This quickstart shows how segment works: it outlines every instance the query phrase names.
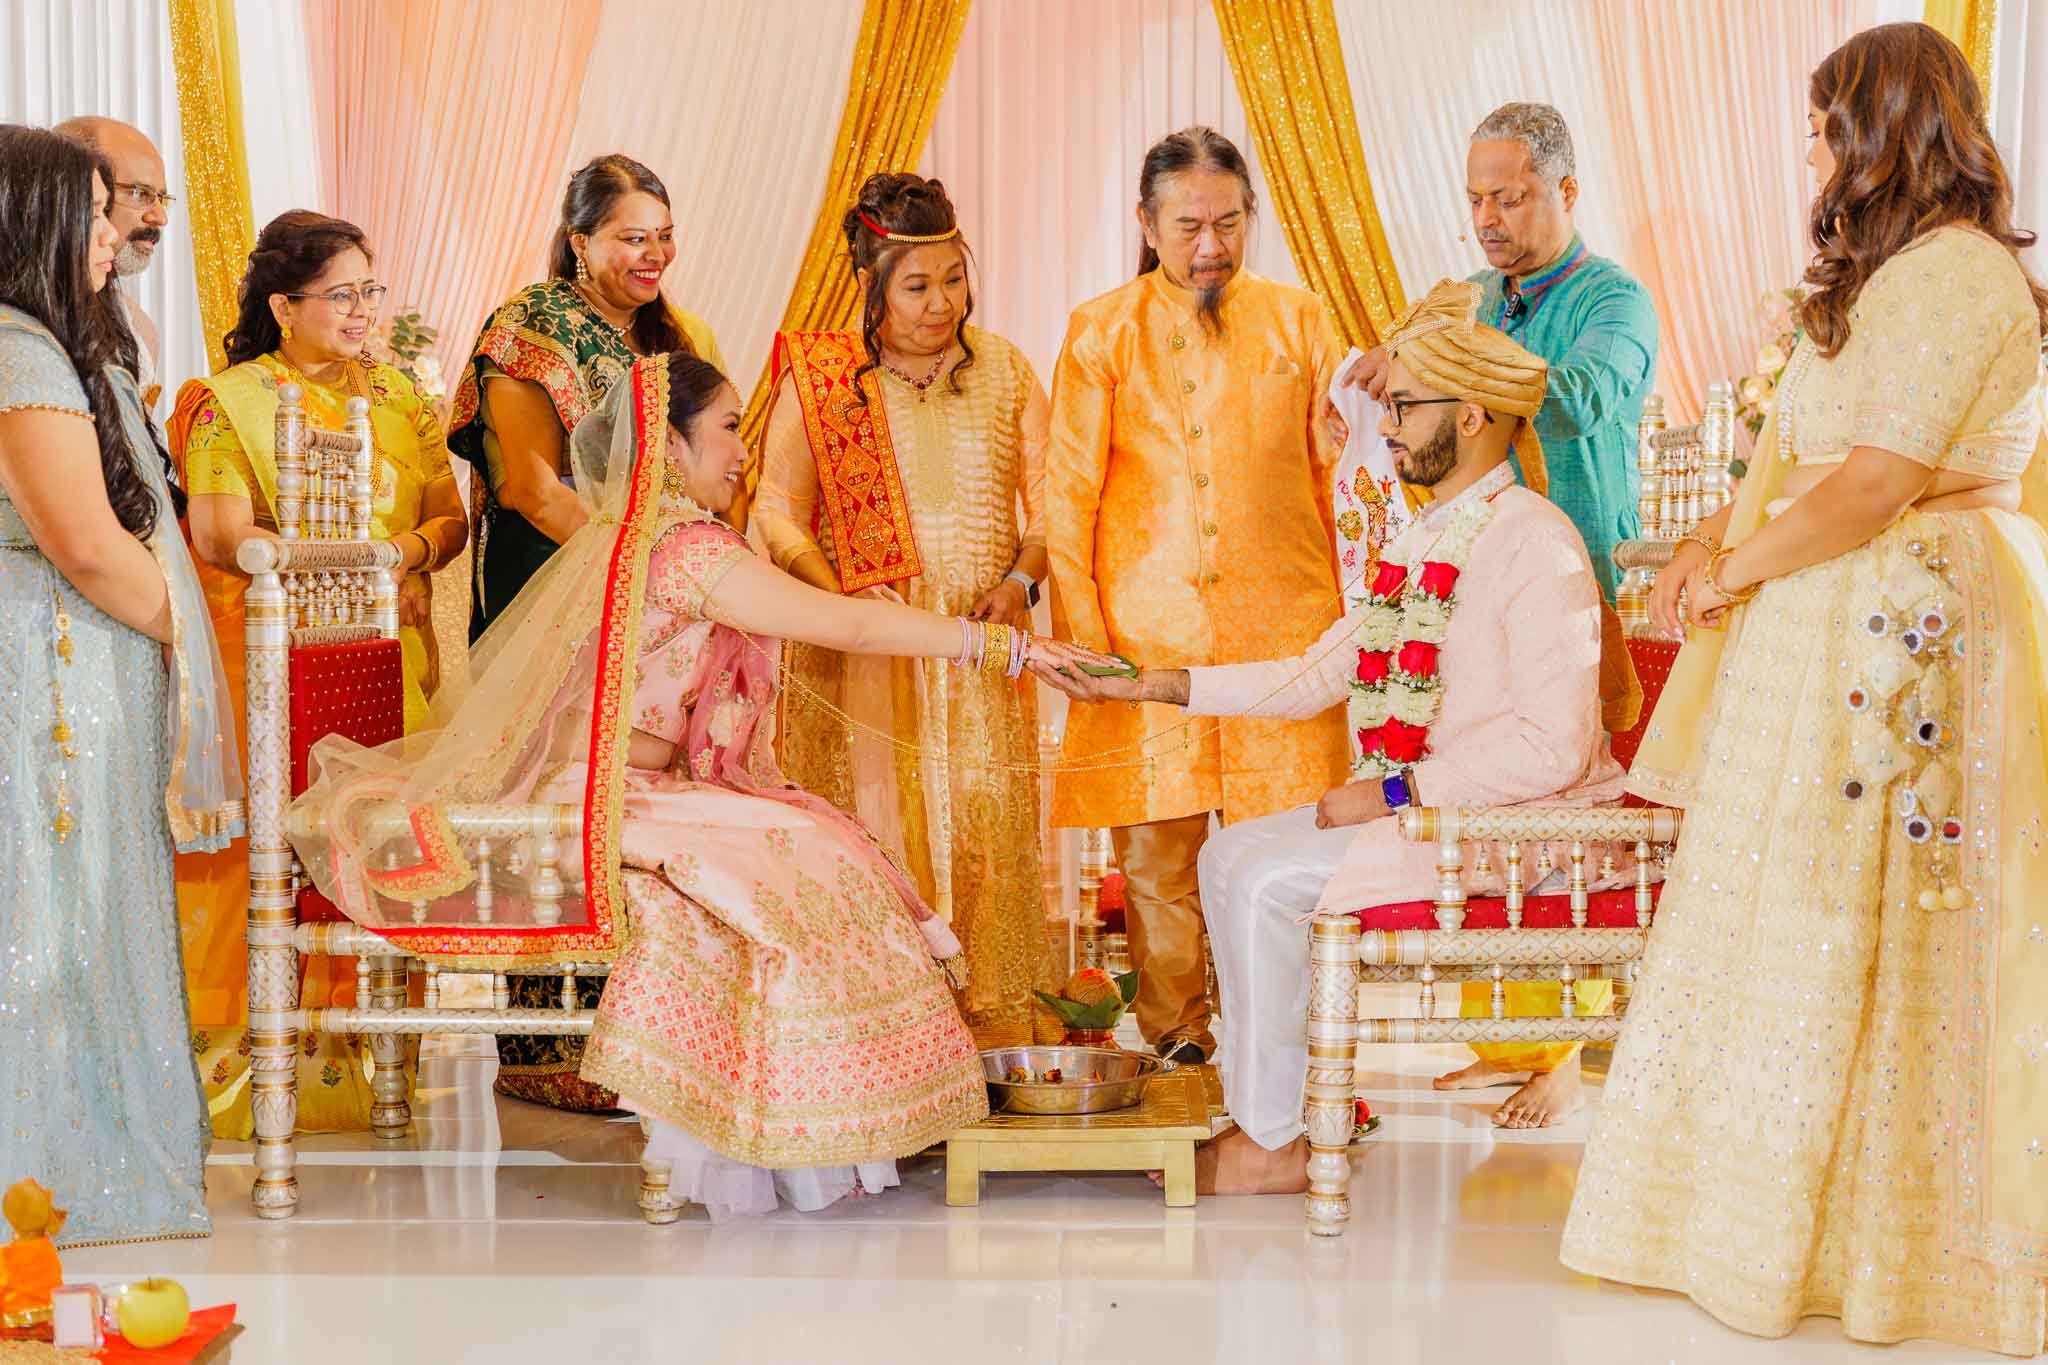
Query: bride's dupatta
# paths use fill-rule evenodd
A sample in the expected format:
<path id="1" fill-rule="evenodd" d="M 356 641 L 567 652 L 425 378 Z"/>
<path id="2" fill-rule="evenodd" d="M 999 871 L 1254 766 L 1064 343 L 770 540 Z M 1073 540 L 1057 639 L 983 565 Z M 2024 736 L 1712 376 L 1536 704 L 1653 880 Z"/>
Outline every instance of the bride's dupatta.
<path id="1" fill-rule="evenodd" d="M 438 698 L 429 728 L 372 750 L 332 736 L 311 750 L 316 779 L 292 809 L 294 843 L 316 884 L 348 917 L 447 967 L 497 971 L 616 960 L 629 931 L 622 875 L 621 828 L 652 553 L 665 534 L 682 524 L 703 523 L 700 535 L 744 542 L 667 478 L 669 382 L 666 355 L 638 360 L 602 409 L 580 422 L 569 445 L 578 489 L 593 514 L 519 594 L 474 648 L 470 690 Z M 680 757 L 696 781 L 795 807 L 857 835 L 919 923 L 932 953 L 944 963 L 960 946 L 863 829 L 820 798 L 786 785 L 769 759 L 778 652 L 736 630 L 720 627 L 711 646 L 738 690 L 723 700 L 704 698 L 694 707 Z M 580 831 L 580 846 L 545 859 L 540 835 L 491 839 L 488 864 L 474 834 L 461 834 L 449 814 L 459 808 L 528 809 L 543 783 L 582 767 L 582 806 L 553 806 L 550 828 Z M 564 885 L 558 898 L 539 895 L 556 867 Z M 687 556 L 670 556 L 670 570 L 686 572 Z M 691 584 L 700 597 L 714 585 Z"/>
<path id="2" fill-rule="evenodd" d="M 1643 799 L 1678 808 L 1689 806 L 1700 768 L 1707 716 L 1724 651 L 1741 630 L 1744 607 L 1730 607 L 1724 629 L 1691 627 L 1664 686 L 1627 779 L 1627 790 Z M 1779 496 L 1793 463 L 1778 458 L 1778 417 L 1775 407 L 1759 436 L 1746 476 L 1738 491 L 1723 544 L 1733 547 L 1754 536 L 1767 520 L 1766 510 Z"/>
<path id="3" fill-rule="evenodd" d="M 577 491 L 591 514 L 494 623 L 472 651 L 472 685 L 457 697 L 443 691 L 425 730 L 372 750 L 332 737 L 312 749 L 315 781 L 293 807 L 294 843 L 316 884 L 349 917 L 448 967 L 493 970 L 616 959 L 626 931 L 619 851 L 626 762 L 651 550 L 663 532 L 680 521 L 711 521 L 711 513 L 664 487 L 668 394 L 666 356 L 638 361 L 603 416 L 580 425 L 570 449 Z M 462 807 L 514 808 L 527 803 L 544 780 L 574 764 L 588 764 L 583 807 L 553 806 L 553 830 L 581 833 L 545 858 L 547 837 L 539 833 L 494 838 L 488 851 L 458 832 L 449 812 Z M 563 883 L 558 898 L 544 894 L 555 876 Z"/>

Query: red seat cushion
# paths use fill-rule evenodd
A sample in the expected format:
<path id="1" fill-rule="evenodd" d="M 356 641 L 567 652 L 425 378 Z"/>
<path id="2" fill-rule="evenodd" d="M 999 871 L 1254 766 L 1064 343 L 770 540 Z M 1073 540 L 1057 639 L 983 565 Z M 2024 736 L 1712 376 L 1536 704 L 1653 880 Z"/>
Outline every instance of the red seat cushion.
<path id="1" fill-rule="evenodd" d="M 1624 769 L 1631 766 L 1680 649 L 1679 643 L 1630 638 L 1626 644 L 1643 690 L 1643 704 L 1636 726 L 1609 739 L 1613 755 Z M 1362 926 L 1368 929 L 1437 929 L 1432 901 L 1416 901 L 1355 912 Z M 1592 895 L 1589 902 L 1588 927 L 1636 928 L 1633 887 Z M 1531 897 L 1525 902 L 1523 926 L 1531 928 L 1571 927 L 1569 895 Z M 1097 914 L 1105 932 L 1124 932 L 1125 889 L 1122 874 L 1113 870 L 1104 877 Z M 1478 896 L 1467 903 L 1465 928 L 1508 928 L 1504 898 Z M 1650 804 L 1628 793 L 1622 803 L 1638 807 Z M 1661 885 L 1652 888 L 1653 902 L 1661 892 Z"/>
<path id="2" fill-rule="evenodd" d="M 1415 901 L 1356 911 L 1361 927 L 1370 930 L 1438 930 L 1433 901 Z M 1634 887 L 1590 894 L 1586 928 L 1637 928 Z M 1523 928 L 1572 928 L 1569 894 L 1528 897 L 1524 904 Z M 1464 929 L 1508 929 L 1504 897 L 1475 897 L 1467 902 Z M 1663 886 L 1651 886 L 1653 907 Z"/>
<path id="3" fill-rule="evenodd" d="M 1679 644 L 1636 639 L 1630 639 L 1627 646 L 1644 693 L 1643 704 L 1637 724 L 1628 731 L 1611 736 L 1610 742 L 1614 757 L 1625 769 L 1631 767 L 1679 651 Z"/>
<path id="4" fill-rule="evenodd" d="M 379 639 L 351 643 L 301 646 L 291 649 L 288 656 L 291 792 L 296 797 L 307 788 L 308 755 L 314 742 L 337 733 L 369 748 L 401 738 L 404 732 L 404 695 L 402 649 L 398 639 Z M 300 897 L 301 922 L 340 920 L 344 917 L 318 891 L 308 888 Z"/>

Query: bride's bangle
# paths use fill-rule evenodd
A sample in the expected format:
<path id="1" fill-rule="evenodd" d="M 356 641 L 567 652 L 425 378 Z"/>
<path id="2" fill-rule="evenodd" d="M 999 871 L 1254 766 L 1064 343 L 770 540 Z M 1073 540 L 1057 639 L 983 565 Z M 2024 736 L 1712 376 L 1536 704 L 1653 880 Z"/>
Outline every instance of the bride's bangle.
<path id="1" fill-rule="evenodd" d="M 1756 597 L 1763 585 L 1760 581 L 1739 592 L 1728 590 L 1720 580 L 1720 568 L 1734 552 L 1731 548 L 1721 548 L 1714 551 L 1707 564 L 1705 571 L 1706 581 L 1732 605 L 1744 604 Z"/>
<path id="2" fill-rule="evenodd" d="M 1689 543 L 1694 544 L 1702 548 L 1710 558 L 1721 550 L 1722 545 L 1695 528 L 1680 539 L 1680 544 Z"/>

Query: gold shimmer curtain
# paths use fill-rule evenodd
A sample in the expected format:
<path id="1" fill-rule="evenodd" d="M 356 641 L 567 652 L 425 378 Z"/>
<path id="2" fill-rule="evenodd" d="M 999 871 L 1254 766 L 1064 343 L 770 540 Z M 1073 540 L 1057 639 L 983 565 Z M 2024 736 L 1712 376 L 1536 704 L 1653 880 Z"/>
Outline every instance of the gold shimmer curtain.
<path id="1" fill-rule="evenodd" d="M 866 177 L 884 170 L 915 171 L 921 159 L 968 13 L 968 0 L 867 0 L 852 63 L 847 99 L 818 215 L 781 324 L 781 331 L 849 328 L 857 324 L 860 309 L 858 289 L 847 260 L 840 223 Z M 743 421 L 742 436 L 751 448 L 757 446 L 763 426 L 771 368 L 765 365 Z M 753 460 L 747 481 L 750 493 L 759 481 L 759 458 Z"/>
<path id="2" fill-rule="evenodd" d="M 177 85 L 186 177 L 184 190 L 192 237 L 198 298 L 208 351 L 215 372 L 225 367 L 222 337 L 232 327 L 237 311 L 237 289 L 255 239 L 243 128 L 233 0 L 169 0 L 172 48 Z"/>
<path id="3" fill-rule="evenodd" d="M 1405 298 L 1376 205 L 1360 138 L 1331 0 L 1214 0 L 1214 9 L 1279 221 L 1303 280 L 1325 300 L 1346 340 L 1365 349 L 1377 345 L 1391 321 L 1405 309 Z"/>
<path id="4" fill-rule="evenodd" d="M 1994 47 L 1997 25 L 1997 0 L 1925 0 L 1924 21 L 1947 36 L 1961 48 L 1976 75 L 1988 108 L 1992 92 L 1994 64 Z"/>

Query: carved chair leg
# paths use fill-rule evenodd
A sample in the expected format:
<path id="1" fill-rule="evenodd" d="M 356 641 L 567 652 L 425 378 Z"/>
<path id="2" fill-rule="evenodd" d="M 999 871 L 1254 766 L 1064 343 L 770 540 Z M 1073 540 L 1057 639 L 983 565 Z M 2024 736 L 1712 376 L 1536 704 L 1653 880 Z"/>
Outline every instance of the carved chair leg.
<path id="1" fill-rule="evenodd" d="M 1318 918 L 1312 928 L 1310 964 L 1311 976 L 1307 1036 L 1309 1057 L 1306 1084 L 1306 1125 L 1310 1149 L 1306 1211 L 1310 1233 L 1326 1237 L 1341 1236 L 1349 1217 L 1350 1147 L 1355 1101 L 1359 925 L 1353 917 Z"/>
<path id="2" fill-rule="evenodd" d="M 373 1074 L 371 1080 L 372 1099 L 371 1130 L 378 1139 L 397 1140 L 409 1135 L 411 1120 L 404 1067 L 407 1040 L 400 1034 L 380 1033 L 369 1035 Z M 407 1001 L 407 959 L 403 957 L 375 957 L 370 960 L 370 987 L 373 1009 L 402 1009 Z"/>
<path id="3" fill-rule="evenodd" d="M 644 1220 L 651 1225 L 663 1225 L 673 1223 L 680 1218 L 684 1205 L 670 1194 L 672 1161 L 643 1157 L 639 1204 Z"/>
<path id="4" fill-rule="evenodd" d="M 299 1202 L 294 1143 L 300 1053 L 298 956 L 291 944 L 290 912 L 282 925 L 258 925 L 258 914 L 268 917 L 276 912 L 252 910 L 249 958 L 249 1034 L 256 1177 L 251 1196 L 254 1213 L 261 1219 L 284 1219 L 295 1215 Z"/>

